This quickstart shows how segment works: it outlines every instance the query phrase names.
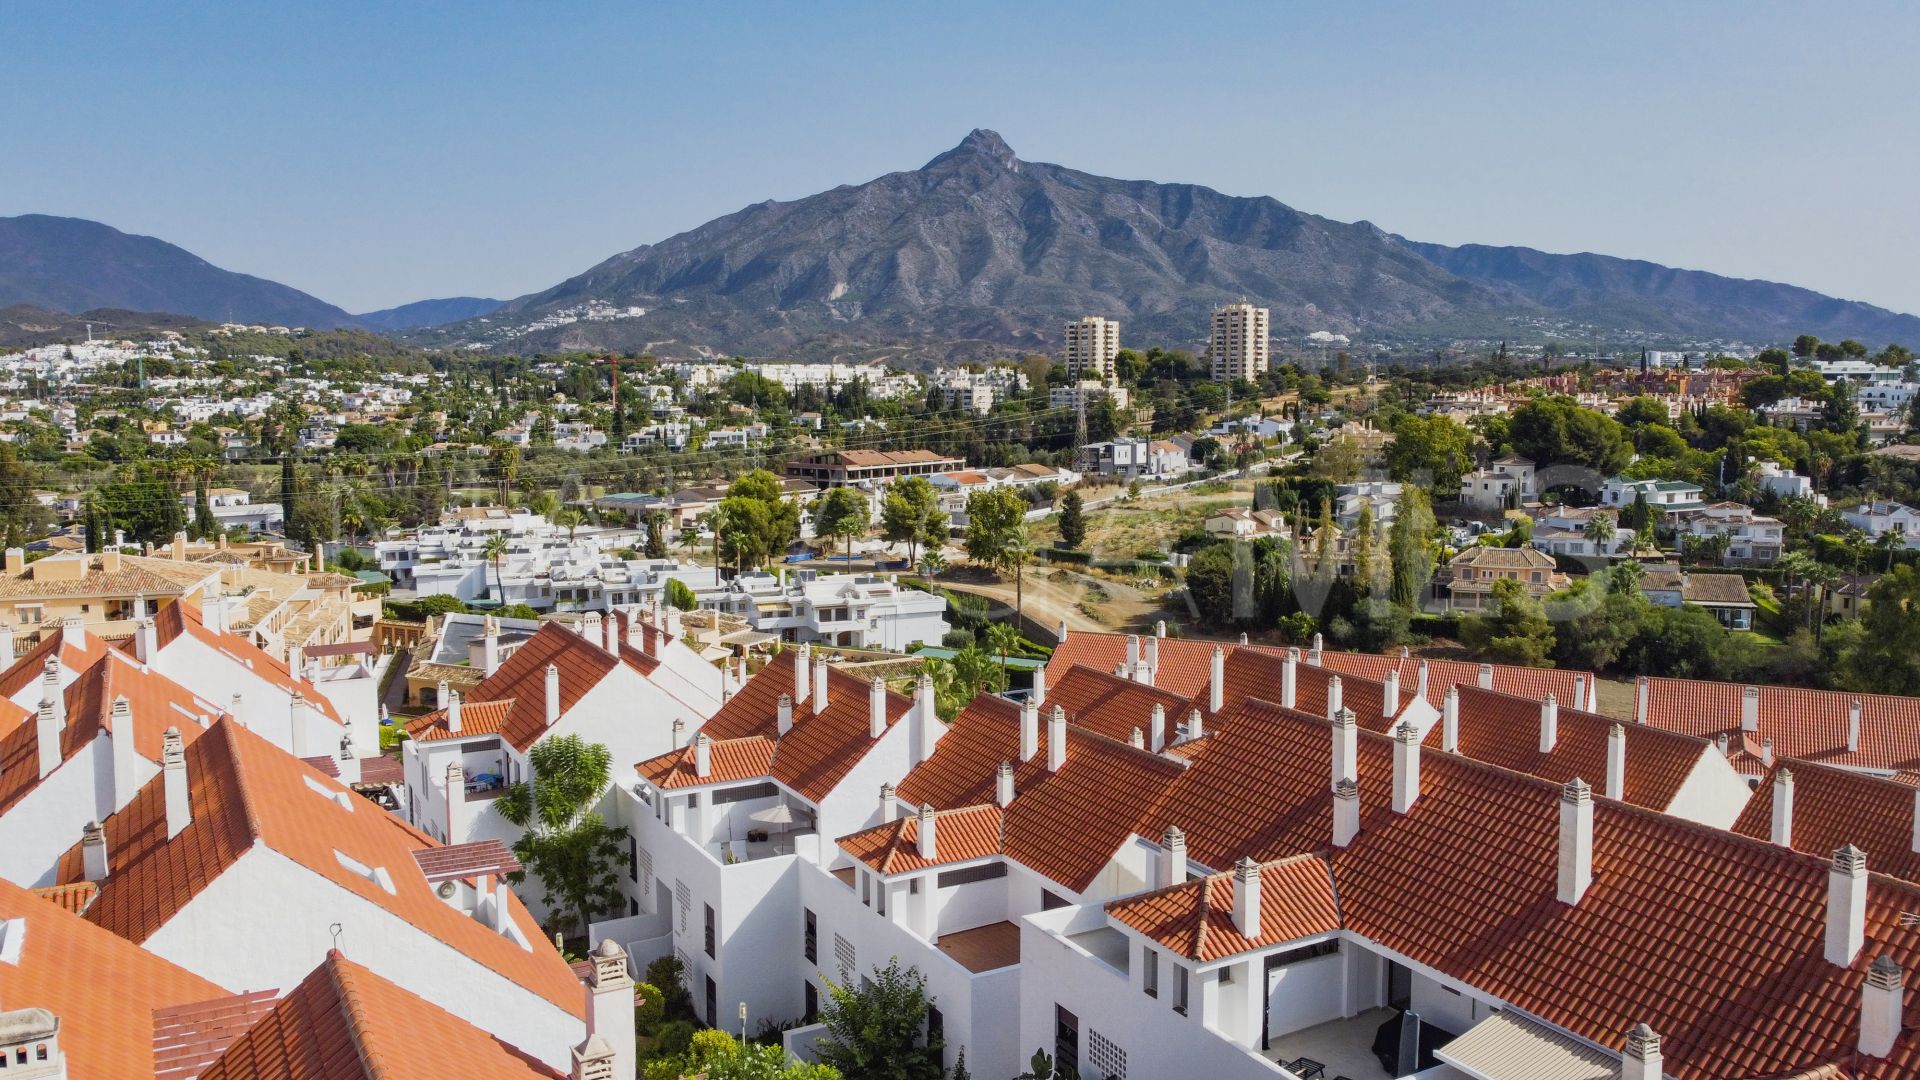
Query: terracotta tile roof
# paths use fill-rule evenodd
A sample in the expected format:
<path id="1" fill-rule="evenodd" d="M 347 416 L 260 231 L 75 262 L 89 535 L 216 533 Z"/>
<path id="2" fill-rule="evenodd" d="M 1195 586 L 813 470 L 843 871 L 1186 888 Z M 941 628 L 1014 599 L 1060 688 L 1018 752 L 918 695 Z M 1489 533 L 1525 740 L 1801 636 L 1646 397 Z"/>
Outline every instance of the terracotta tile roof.
<path id="1" fill-rule="evenodd" d="M 1234 874 L 1231 870 L 1109 903 L 1105 907 L 1110 916 L 1181 956 L 1203 963 L 1217 961 L 1243 952 L 1337 931 L 1341 926 L 1338 901 L 1326 858 L 1319 855 L 1303 855 L 1264 864 L 1259 868 L 1260 892 L 1259 933 L 1250 938 L 1240 933 L 1234 921 Z"/>
<path id="2" fill-rule="evenodd" d="M 276 659 L 242 635 L 217 633 L 204 626 L 199 606 L 192 601 L 183 598 L 160 608 L 154 617 L 157 641 L 162 652 L 178 637 L 185 634 L 224 654 L 256 676 L 269 682 L 288 694 L 299 692 L 309 705 L 337 724 L 343 722 L 329 698 L 313 683 L 304 677 L 294 675 L 283 661 Z"/>
<path id="3" fill-rule="evenodd" d="M 1765 841 L 1771 839 L 1775 776 L 1780 766 L 1790 770 L 1793 780 L 1790 844 L 1794 850 L 1822 857 L 1850 842 L 1867 853 L 1870 868 L 1920 884 L 1920 854 L 1914 851 L 1916 788 L 1898 781 L 1791 758 L 1767 772 L 1732 828 L 1734 832 Z"/>
<path id="4" fill-rule="evenodd" d="M 410 738 L 422 741 L 435 741 L 448 738 L 500 734 L 505 730 L 515 704 L 515 699 L 509 698 L 502 700 L 468 701 L 463 699 L 461 703 L 461 730 L 457 736 L 449 729 L 446 708 L 439 709 L 408 721 L 404 729 Z M 540 708 L 544 709 L 544 683 Z"/>
<path id="5" fill-rule="evenodd" d="M 1324 717 L 1329 715 L 1331 680 L 1337 676 L 1341 681 L 1341 706 L 1354 711 L 1359 727 L 1382 732 L 1392 727 L 1392 718 L 1384 713 L 1385 689 L 1381 682 L 1308 663 L 1304 657 L 1296 665 L 1296 695 L 1294 707 L 1307 714 Z M 1229 713 L 1251 699 L 1278 702 L 1282 695 L 1286 658 L 1283 651 L 1247 648 L 1234 650 L 1226 657 L 1223 713 Z M 1412 687 L 1404 687 L 1400 697 L 1402 707 L 1413 699 Z M 1207 692 L 1196 696 L 1192 706 L 1204 709 L 1208 703 Z"/>
<path id="6" fill-rule="evenodd" d="M 303 763 L 321 773 L 333 779 L 339 779 L 340 773 L 338 762 L 334 757 L 325 754 L 299 758 Z"/>
<path id="7" fill-rule="evenodd" d="M 26 927 L 18 963 L 0 963 L 0 1001 L 6 1008 L 39 1007 L 55 1013 L 61 1021 L 62 1049 L 68 1060 L 69 1075 L 75 1078 L 141 1078 L 154 1076 L 155 1062 L 150 1015 L 154 1009 L 221 996 L 223 989 L 100 928 L 29 891 L 0 878 L 0 920 L 25 919 Z"/>
<path id="8" fill-rule="evenodd" d="M 359 758 L 360 784 L 374 784 L 397 785 L 404 782 L 404 765 L 398 758 L 384 755 Z"/>
<path id="9" fill-rule="evenodd" d="M 1615 720 L 1561 705 L 1557 712 L 1555 749 L 1548 753 L 1540 752 L 1540 702 L 1465 685 L 1459 689 L 1459 751 L 1460 755 L 1560 784 L 1579 777 L 1601 792 L 1607 775 L 1607 739 Z M 1705 740 L 1630 723 L 1622 725 L 1626 740 L 1623 797 L 1628 803 L 1656 810 L 1666 810 L 1704 754 L 1714 752 Z M 1425 746 L 1440 747 L 1442 729 L 1438 723 L 1428 733 Z"/>
<path id="10" fill-rule="evenodd" d="M 1920 960 L 1920 928 L 1902 926 L 1902 912 L 1920 911 L 1920 889 L 1884 875 L 1869 874 L 1865 946 L 1850 968 L 1831 966 L 1823 957 L 1828 861 L 1608 800 L 1594 800 L 1593 883 L 1576 905 L 1555 898 L 1560 786 L 1431 750 L 1423 755 L 1421 796 L 1406 815 L 1373 815 L 1350 847 L 1331 856 L 1346 928 L 1443 974 L 1474 986 L 1597 1045 L 1615 1047 L 1629 1027 L 1644 1021 L 1660 1033 L 1669 1075 L 1712 1078 L 1774 1076 L 1852 1057 L 1859 1021 L 1860 987 L 1872 959 L 1884 953 L 1909 970 Z M 1909 1076 L 1920 1070 L 1920 1038 L 1906 1037 L 1872 1075 Z M 1384 738 L 1362 733 L 1362 743 L 1385 743 Z"/>
<path id="11" fill-rule="evenodd" d="M 834 789 L 874 742 L 870 735 L 870 682 L 829 667 L 828 708 L 823 714 L 814 713 L 811 702 L 795 706 L 793 729 L 782 738 L 777 735 L 778 697 L 793 692 L 796 649 L 786 649 L 747 681 L 701 729 L 717 742 L 759 735 L 779 742 L 771 761 L 771 776 L 816 804 Z M 907 720 L 914 699 L 888 690 L 886 711 L 889 728 Z"/>
<path id="12" fill-rule="evenodd" d="M 710 771 L 706 778 L 698 777 L 696 770 L 696 751 L 692 744 L 637 764 L 635 770 L 656 787 L 662 790 L 771 777 L 776 745 L 775 738 L 762 735 L 752 735 L 739 738 L 713 741 L 709 757 Z"/>
<path id="13" fill-rule="evenodd" d="M 1437 709 L 1441 706 L 1448 685 L 1479 686 L 1479 663 L 1447 659 L 1325 650 L 1322 654 L 1322 666 L 1346 676 L 1353 675 L 1381 682 L 1388 671 L 1398 671 L 1402 699 L 1410 698 L 1419 687 L 1419 670 L 1423 663 L 1428 669 L 1426 700 Z M 1551 692 L 1563 706 L 1583 707 L 1576 699 L 1576 680 L 1580 680 L 1579 694 L 1582 698 L 1595 683 L 1592 673 L 1569 669 L 1538 668 L 1491 663 L 1492 689 L 1540 701 Z"/>
<path id="14" fill-rule="evenodd" d="M 416 851 L 439 846 L 429 837 L 326 778 L 232 720 L 222 718 L 186 748 L 191 821 L 174 839 L 166 836 L 163 775 L 156 775 L 126 806 L 105 821 L 110 873 L 86 919 L 138 944 L 147 940 L 258 842 L 341 888 L 386 910 L 433 937 L 577 1016 L 583 1007 L 578 985 L 542 930 L 517 898 L 510 898 L 511 914 L 530 950 L 439 900 L 416 861 Z M 386 869 L 395 886 L 391 893 L 339 863 L 340 852 L 366 866 Z M 76 842 L 60 859 L 57 880 L 68 884 L 83 879 L 80 847 Z M 315 786 L 346 796 L 352 809 L 316 790 Z"/>
<path id="15" fill-rule="evenodd" d="M 96 883 L 83 881 L 68 885 L 62 885 L 32 889 L 33 893 L 58 905 L 64 909 L 76 915 L 82 914 L 97 896 L 99 891 Z"/>
<path id="16" fill-rule="evenodd" d="M 546 623 L 500 664 L 499 668 L 475 687 L 470 697 L 481 702 L 510 701 L 511 705 L 498 731 L 515 748 L 525 753 L 547 729 L 545 671 L 550 664 L 558 667 L 560 678 L 560 711 L 563 716 L 619 663 L 602 645 L 591 643 L 573 631 L 555 623 Z M 463 709 L 463 730 L 468 723 Z"/>
<path id="17" fill-rule="evenodd" d="M 557 1080 L 562 1076 L 524 1053 L 333 951 L 314 971 L 236 1041 L 201 1076 L 201 1080 L 305 1080 L 316 1077 L 371 1080 L 438 1077 L 452 1073 L 487 1078 Z"/>
<path id="18" fill-rule="evenodd" d="M 908 814 L 895 821 L 841 837 L 837 842 L 844 853 L 885 876 L 929 869 L 933 867 L 988 858 L 1002 853 L 1002 809 L 992 804 L 935 812 L 935 854 L 931 860 L 918 853 L 920 826 L 917 814 Z"/>
<path id="19" fill-rule="evenodd" d="M 1235 648 L 1227 642 L 1193 638 L 1159 638 L 1158 667 L 1154 681 L 1155 687 L 1189 698 L 1206 690 L 1210 674 L 1211 653 L 1216 646 Z M 1047 680 L 1049 687 L 1060 682 L 1074 665 L 1083 664 L 1099 671 L 1111 672 L 1126 659 L 1126 635 L 1075 630 L 1056 648 L 1047 665 Z"/>
<path id="20" fill-rule="evenodd" d="M 1466 549 L 1455 556 L 1449 564 L 1456 568 L 1463 567 L 1528 570 L 1539 569 L 1552 570 L 1556 565 L 1552 557 L 1531 547 L 1511 548 L 1477 545 Z"/>
<path id="21" fill-rule="evenodd" d="M 168 727 L 178 727 L 187 743 L 197 739 L 202 730 L 194 718 L 218 713 L 217 709 L 155 671 L 143 667 L 116 650 L 104 650 L 101 656 L 62 691 L 67 714 L 60 738 L 62 762 L 68 761 L 92 743 L 96 736 L 113 728 L 111 713 L 114 700 L 125 695 L 135 724 L 135 750 L 157 765 L 161 758 L 163 733 Z M 5 813 L 40 783 L 38 723 L 21 722 L 0 740 L 0 813 Z"/>
<path id="22" fill-rule="evenodd" d="M 0 675 L 0 694 L 10 699 L 42 678 L 46 661 L 57 656 L 68 670 L 77 672 L 87 667 L 108 649 L 99 635 L 88 633 L 69 634 L 64 627 L 57 627 L 46 631 L 34 648 L 23 654 Z"/>
<path id="23" fill-rule="evenodd" d="M 1694 572 L 1686 575 L 1683 598 L 1686 603 L 1745 606 L 1755 606 L 1749 594 L 1744 578 L 1737 574 L 1705 573 Z"/>
<path id="24" fill-rule="evenodd" d="M 279 990 L 261 990 L 156 1010 L 153 1015 L 156 1080 L 192 1080 L 218 1059 L 225 1050 L 273 1010 L 279 998 Z"/>
<path id="25" fill-rule="evenodd" d="M 1003 849 L 1006 855 L 1074 891 L 1084 891 L 1123 842 L 1139 828 L 1185 765 L 1082 729 L 1070 728 L 1064 764 L 1058 772 L 1047 771 L 1048 725 L 1043 715 L 1034 759 L 1018 761 L 1020 707 L 983 694 L 957 716 L 931 758 L 911 770 L 898 788 L 901 800 L 950 810 L 987 803 L 994 797 L 999 763 L 1010 760 L 1015 766 L 1015 800 L 1004 812 Z"/>
<path id="26" fill-rule="evenodd" d="M 1920 768 L 1920 699 L 1770 685 L 1759 686 L 1758 729 L 1752 741 L 1771 738 L 1776 755 L 1858 768 L 1894 770 Z M 1739 750 L 1743 684 L 1654 677 L 1649 679 L 1648 724 L 1705 738 L 1727 733 L 1736 750 L 1736 764 L 1756 775 L 1762 768 L 1760 760 Z M 1850 704 L 1858 699 L 1864 708 L 1858 751 L 1846 750 Z"/>
<path id="27" fill-rule="evenodd" d="M 44 597 L 132 597 L 140 593 L 152 599 L 178 595 L 217 574 L 217 569 L 167 559 L 120 555 L 118 570 L 103 570 L 99 554 L 54 555 L 29 565 L 19 574 L 0 574 L 0 596 L 28 599 Z M 86 562 L 84 572 L 71 579 L 46 577 L 50 562 Z"/>
<path id="28" fill-rule="evenodd" d="M 1043 710 L 1058 705 L 1065 709 L 1069 724 L 1121 741 L 1128 741 L 1136 728 L 1150 740 L 1151 712 L 1156 703 L 1165 711 L 1165 738 L 1170 744 L 1174 739 L 1177 725 L 1185 721 L 1189 708 L 1188 701 L 1179 695 L 1082 665 L 1075 665 L 1057 683 L 1049 681 Z"/>

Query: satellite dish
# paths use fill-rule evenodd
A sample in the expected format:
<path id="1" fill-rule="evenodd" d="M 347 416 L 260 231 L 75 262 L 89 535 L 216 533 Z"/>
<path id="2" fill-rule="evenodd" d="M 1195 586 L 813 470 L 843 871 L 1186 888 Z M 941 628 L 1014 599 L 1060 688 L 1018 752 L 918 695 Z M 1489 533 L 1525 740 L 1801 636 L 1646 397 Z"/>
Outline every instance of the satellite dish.
<path id="1" fill-rule="evenodd" d="M 449 880 L 443 882 L 438 886 L 437 893 L 442 900 L 452 900 L 456 891 L 455 881 Z"/>

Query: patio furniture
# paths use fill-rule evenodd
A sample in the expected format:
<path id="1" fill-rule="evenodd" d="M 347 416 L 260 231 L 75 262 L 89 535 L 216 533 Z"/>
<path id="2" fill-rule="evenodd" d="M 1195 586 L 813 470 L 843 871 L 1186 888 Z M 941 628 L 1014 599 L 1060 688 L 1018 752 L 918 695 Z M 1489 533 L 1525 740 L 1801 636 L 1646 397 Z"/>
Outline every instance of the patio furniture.
<path id="1" fill-rule="evenodd" d="M 1299 1057 L 1282 1067 L 1291 1072 L 1302 1080 L 1322 1080 L 1325 1074 L 1325 1064 L 1306 1057 Z"/>

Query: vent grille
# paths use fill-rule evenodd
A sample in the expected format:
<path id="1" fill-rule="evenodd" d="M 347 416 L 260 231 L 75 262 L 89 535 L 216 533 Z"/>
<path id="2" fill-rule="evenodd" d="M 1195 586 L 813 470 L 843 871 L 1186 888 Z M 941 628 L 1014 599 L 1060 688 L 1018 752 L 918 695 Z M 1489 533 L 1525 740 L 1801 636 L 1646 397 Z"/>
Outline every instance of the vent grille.
<path id="1" fill-rule="evenodd" d="M 856 967 L 856 954 L 854 945 L 839 933 L 835 933 L 833 937 L 834 955 L 843 981 L 853 973 Z"/>
<path id="2" fill-rule="evenodd" d="M 691 902 L 691 891 L 684 881 L 676 880 L 675 889 L 676 905 L 678 912 L 678 932 L 683 934 L 687 932 L 687 927 Z"/>
<path id="3" fill-rule="evenodd" d="M 1086 1074 L 1090 1077 L 1106 1077 L 1110 1080 L 1126 1080 L 1126 1052 L 1096 1030 L 1089 1029 L 1088 1062 L 1090 1069 Z"/>

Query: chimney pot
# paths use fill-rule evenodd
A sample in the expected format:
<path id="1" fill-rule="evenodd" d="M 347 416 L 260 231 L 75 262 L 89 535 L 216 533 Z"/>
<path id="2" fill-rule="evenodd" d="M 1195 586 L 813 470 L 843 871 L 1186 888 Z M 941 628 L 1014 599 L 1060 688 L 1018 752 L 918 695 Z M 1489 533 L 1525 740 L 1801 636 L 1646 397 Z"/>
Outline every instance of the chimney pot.
<path id="1" fill-rule="evenodd" d="M 460 695 L 455 691 L 449 695 L 446 705 L 446 716 L 448 731 L 452 734 L 460 734 L 462 730 L 462 705 Z M 297 727 L 303 719 L 297 708 L 294 712 L 293 722 Z"/>
<path id="2" fill-rule="evenodd" d="M 1233 917 L 1236 928 L 1243 937 L 1251 940 L 1258 939 L 1261 933 L 1261 883 L 1259 866 L 1249 858 L 1244 857 L 1234 866 L 1234 904 Z"/>
<path id="3" fill-rule="evenodd" d="M 1129 742 L 1131 746 L 1136 749 L 1145 749 L 1145 737 L 1140 727 L 1136 726 L 1131 731 Z"/>
<path id="4" fill-rule="evenodd" d="M 685 736 L 686 724 L 683 719 L 676 718 L 672 723 L 670 736 L 672 748 L 679 749 L 685 745 Z"/>
<path id="5" fill-rule="evenodd" d="M 1020 739 L 1020 761 L 1031 761 L 1038 752 L 1038 704 L 1030 699 L 1022 705 Z"/>
<path id="6" fill-rule="evenodd" d="M 1663 1080 L 1664 1074 L 1660 1038 L 1648 1025 L 1642 1022 L 1629 1031 L 1625 1051 L 1622 1057 L 1621 1080 Z"/>
<path id="7" fill-rule="evenodd" d="M 919 810 L 918 816 L 917 851 L 921 858 L 930 861 L 936 860 L 936 819 L 934 811 L 930 805 L 923 804 Z"/>
<path id="8" fill-rule="evenodd" d="M 1215 646 L 1211 653 L 1210 662 L 1208 711 L 1217 715 L 1224 707 L 1224 679 L 1225 653 L 1223 647 Z"/>
<path id="9" fill-rule="evenodd" d="M 1904 1009 L 1904 972 L 1889 954 L 1882 953 L 1872 962 L 1862 987 L 1861 1020 L 1858 1048 L 1867 1057 L 1883 1058 L 1889 1055 L 1902 1028 Z"/>
<path id="10" fill-rule="evenodd" d="M 629 973 L 629 958 L 623 948 L 611 938 L 605 938 L 590 957 L 592 965 L 585 984 L 587 1025 L 587 1037 L 572 1053 L 574 1077 L 633 1077 L 639 1070 L 636 1034 L 633 1022 L 634 981 Z"/>
<path id="11" fill-rule="evenodd" d="M 1150 746 L 1153 753 L 1161 753 L 1166 747 L 1166 719 L 1164 705 L 1155 702 L 1150 715 Z"/>
<path id="12" fill-rule="evenodd" d="M 704 732 L 700 732 L 694 738 L 694 753 L 695 775 L 699 778 L 708 778 L 711 774 L 711 755 L 712 739 Z"/>
<path id="13" fill-rule="evenodd" d="M 1867 872 L 1865 852 L 1848 843 L 1834 852 L 1829 872 L 1824 954 L 1827 961 L 1841 967 L 1850 967 L 1864 943 Z"/>
<path id="14" fill-rule="evenodd" d="M 1300 650 L 1296 647 L 1290 647 L 1286 655 L 1282 670 L 1281 704 L 1289 709 L 1297 707 L 1298 669 L 1300 658 Z"/>
<path id="15" fill-rule="evenodd" d="M 1166 635 L 1166 624 L 1164 620 L 1155 620 L 1153 636 L 1156 638 L 1164 638 Z"/>
<path id="16" fill-rule="evenodd" d="M 1141 642 L 1138 634 L 1129 634 L 1126 639 L 1125 665 L 1130 673 L 1134 670 L 1141 658 Z"/>
<path id="17" fill-rule="evenodd" d="M 1323 636 L 1320 632 L 1316 632 L 1312 639 L 1309 663 L 1316 667 L 1321 665 L 1323 654 Z"/>
<path id="18" fill-rule="evenodd" d="M 1548 693 L 1542 701 L 1539 717 L 1539 747 L 1541 754 L 1551 753 L 1557 745 L 1557 730 L 1558 704 L 1554 694 Z"/>
<path id="19" fill-rule="evenodd" d="M 1359 791 L 1355 780 L 1342 778 L 1334 781 L 1332 785 L 1333 803 L 1333 845 L 1341 849 L 1349 846 L 1359 831 L 1360 821 Z"/>
<path id="20" fill-rule="evenodd" d="M 1051 711 L 1048 724 L 1047 765 L 1049 772 L 1057 772 L 1064 766 L 1066 755 L 1067 727 L 1064 709 L 1056 704 Z"/>
<path id="21" fill-rule="evenodd" d="M 1457 752 L 1459 744 L 1459 693 L 1457 685 L 1450 685 L 1443 696 L 1442 717 L 1442 750 L 1449 753 Z"/>
<path id="22" fill-rule="evenodd" d="M 1645 725 L 1648 721 L 1651 689 L 1649 677 L 1643 675 L 1636 678 L 1636 706 L 1635 719 L 1637 723 Z"/>
<path id="23" fill-rule="evenodd" d="M 162 753 L 163 795 L 168 839 L 175 837 L 191 823 L 192 818 L 187 768 L 184 750 L 184 742 L 178 727 L 170 727 L 163 733 Z"/>
<path id="24" fill-rule="evenodd" d="M 1035 705 L 1044 704 L 1046 693 L 1046 671 L 1044 667 L 1035 668 L 1033 675 L 1032 689 L 1029 698 Z"/>
<path id="25" fill-rule="evenodd" d="M 1847 736 L 1847 749 L 1850 753 L 1858 751 L 1861 737 L 1863 714 L 1863 705 L 1860 700 L 1856 699 L 1850 703 Z"/>
<path id="26" fill-rule="evenodd" d="M 1388 670 L 1383 680 L 1382 717 L 1393 717 L 1398 713 L 1400 692 L 1398 671 Z"/>
<path id="27" fill-rule="evenodd" d="M 64 725 L 53 701 L 43 699 L 36 716 L 36 732 L 38 767 L 38 774 L 42 779 L 58 768 L 63 759 L 61 742 Z"/>
<path id="28" fill-rule="evenodd" d="M 558 723 L 561 713 L 561 687 L 560 674 L 556 665 L 550 663 L 545 670 L 545 716 L 547 727 Z"/>
<path id="29" fill-rule="evenodd" d="M 1626 732 L 1623 725 L 1617 722 L 1609 725 L 1607 746 L 1606 798 L 1623 801 L 1626 763 Z"/>
<path id="30" fill-rule="evenodd" d="M 826 711 L 829 701 L 828 663 L 823 655 L 815 661 L 811 690 L 813 698 L 813 714 L 818 715 Z"/>
<path id="31" fill-rule="evenodd" d="M 1744 688 L 1742 696 L 1740 728 L 1744 732 L 1753 733 L 1759 730 L 1758 718 L 1760 693 L 1759 687 L 1749 685 Z"/>
<path id="32" fill-rule="evenodd" d="M 1418 664 L 1417 675 L 1416 698 L 1427 701 L 1429 690 L 1429 673 L 1428 662 L 1423 659 Z"/>
<path id="33" fill-rule="evenodd" d="M 1771 768 L 1774 763 L 1774 749 L 1771 737 L 1767 737 L 1762 739 L 1761 750 L 1761 758 L 1763 766 Z"/>
<path id="34" fill-rule="evenodd" d="M 1162 837 L 1162 853 L 1159 863 L 1157 886 L 1162 889 L 1184 883 L 1187 877 L 1186 835 L 1176 826 L 1169 825 Z"/>
<path id="35" fill-rule="evenodd" d="M 1063 619 L 1058 621 L 1056 633 L 1057 642 L 1063 644 L 1068 640 L 1069 631 L 1066 621 Z"/>
<path id="36" fill-rule="evenodd" d="M 1342 779 L 1357 780 L 1357 721 L 1351 710 L 1341 709 L 1335 715 L 1332 725 L 1332 780 L 1337 781 Z"/>
<path id="37" fill-rule="evenodd" d="M 108 875 L 109 863 L 103 826 L 97 821 L 88 821 L 83 828 L 82 848 L 84 880 L 91 882 L 104 881 Z"/>
<path id="38" fill-rule="evenodd" d="M 1576 777 L 1564 786 L 1560 803 L 1560 825 L 1557 896 L 1561 903 L 1576 905 L 1591 885 L 1593 846 L 1593 805 L 1590 787 L 1582 780 Z"/>
<path id="39" fill-rule="evenodd" d="M 883 783 L 880 788 L 879 801 L 880 819 L 882 823 L 891 822 L 897 818 L 897 798 L 895 786 L 890 783 Z"/>
<path id="40" fill-rule="evenodd" d="M 808 702 L 810 687 L 810 674 L 811 650 L 809 645 L 803 643 L 797 649 L 794 661 L 794 688 L 792 696 L 797 707 L 805 707 Z"/>
<path id="41" fill-rule="evenodd" d="M 791 731 L 794 723 L 793 710 L 793 701 L 790 695 L 782 693 L 777 702 L 777 732 L 779 736 L 783 737 Z"/>
<path id="42" fill-rule="evenodd" d="M 1203 738 L 1206 734 L 1202 712 L 1198 709 L 1193 709 L 1190 714 L 1188 722 L 1186 740 L 1190 742 Z"/>
<path id="43" fill-rule="evenodd" d="M 1340 676 L 1334 674 L 1328 678 L 1326 687 L 1327 709 L 1327 714 L 1330 719 L 1336 718 L 1342 710 L 1343 700 L 1343 685 Z"/>
<path id="44" fill-rule="evenodd" d="M 1493 689 L 1494 673 L 1493 666 L 1489 663 L 1481 663 L 1478 668 L 1478 684 L 1480 688 L 1489 690 Z"/>
<path id="45" fill-rule="evenodd" d="M 1008 807 L 1015 797 L 1014 778 L 1014 770 L 1011 762 L 1003 761 L 997 770 L 996 779 L 996 804 L 1002 808 Z"/>
<path id="46" fill-rule="evenodd" d="M 1791 770 L 1783 766 L 1775 771 L 1773 780 L 1771 824 L 1770 838 L 1772 843 L 1785 847 L 1791 847 L 1794 788 L 1794 778 Z"/>
<path id="47" fill-rule="evenodd" d="M 1418 799 L 1420 792 L 1420 736 L 1417 728 L 1410 721 L 1395 728 L 1393 739 L 1393 780 L 1392 809 L 1397 814 L 1406 814 Z"/>
<path id="48" fill-rule="evenodd" d="M 1145 644 L 1145 656 L 1140 666 L 1140 675 L 1137 680 L 1147 685 L 1154 685 L 1157 674 L 1160 636 L 1147 637 Z"/>
<path id="49" fill-rule="evenodd" d="M 870 683 L 869 712 L 869 738 L 878 738 L 886 731 L 888 706 L 886 682 L 882 677 L 874 676 Z"/>

